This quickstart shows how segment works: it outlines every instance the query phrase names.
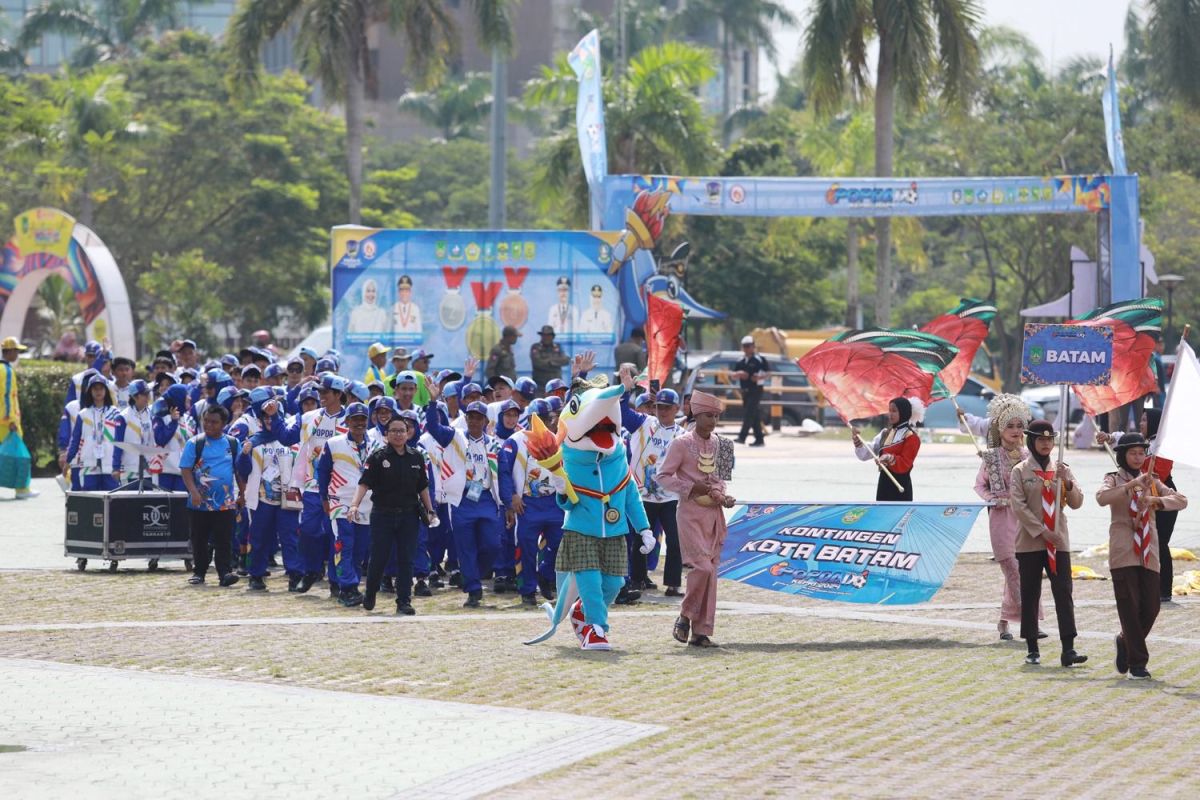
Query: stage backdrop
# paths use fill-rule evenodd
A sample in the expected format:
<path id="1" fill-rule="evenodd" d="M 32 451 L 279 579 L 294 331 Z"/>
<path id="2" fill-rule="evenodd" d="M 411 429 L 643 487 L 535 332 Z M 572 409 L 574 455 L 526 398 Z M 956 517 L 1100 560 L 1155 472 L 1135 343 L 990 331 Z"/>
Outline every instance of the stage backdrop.
<path id="1" fill-rule="evenodd" d="M 334 347 L 342 352 L 345 375 L 357 376 L 366 371 L 366 348 L 374 342 L 434 352 L 431 368 L 461 368 L 468 353 L 484 361 L 507 324 L 523 333 L 514 349 L 519 373 L 531 372 L 529 347 L 538 340 L 538 331 L 547 323 L 556 330 L 556 341 L 568 355 L 588 349 L 597 353 L 597 371 L 613 371 L 613 350 L 622 332 L 624 313 L 612 272 L 613 247 L 619 232 L 383 230 L 341 225 L 332 231 L 332 294 Z"/>
<path id="2" fill-rule="evenodd" d="M 804 504 L 782 503 L 742 505 L 731 519 L 717 576 L 772 590 L 826 600 L 891 605 L 913 604 L 928 601 L 944 583 L 983 504 L 883 503 L 843 504 Z"/>

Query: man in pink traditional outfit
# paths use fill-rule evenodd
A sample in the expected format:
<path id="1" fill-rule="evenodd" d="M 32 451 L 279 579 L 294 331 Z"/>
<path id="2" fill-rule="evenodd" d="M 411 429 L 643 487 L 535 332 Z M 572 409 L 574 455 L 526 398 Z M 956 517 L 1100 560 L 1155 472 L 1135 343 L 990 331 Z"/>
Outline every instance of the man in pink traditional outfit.
<path id="1" fill-rule="evenodd" d="M 710 638 L 714 627 L 717 587 L 716 571 L 727 532 L 723 509 L 734 506 L 734 498 L 725 494 L 726 485 L 718 471 L 719 438 L 712 433 L 723 407 L 720 399 L 702 392 L 694 392 L 691 397 L 691 410 L 695 418 L 695 428 L 675 438 L 668 447 L 658 470 L 658 482 L 664 488 L 679 495 L 677 519 L 682 560 L 693 568 L 687 578 L 686 593 L 672 634 L 676 640 L 700 647 L 718 647 Z"/>

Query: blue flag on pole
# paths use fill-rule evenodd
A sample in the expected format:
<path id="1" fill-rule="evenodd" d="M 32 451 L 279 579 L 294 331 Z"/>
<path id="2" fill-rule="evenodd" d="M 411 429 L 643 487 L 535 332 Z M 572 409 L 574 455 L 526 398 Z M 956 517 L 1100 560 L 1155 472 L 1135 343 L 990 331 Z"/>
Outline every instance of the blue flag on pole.
<path id="1" fill-rule="evenodd" d="M 916 604 L 929 600 L 945 582 L 983 504 L 903 503 L 822 504 L 818 503 L 775 503 L 743 505 L 730 521 L 717 576 L 767 589 L 825 600 L 890 605 Z"/>
<path id="2" fill-rule="evenodd" d="M 1102 104 L 1104 114 L 1108 154 L 1114 175 L 1128 175 L 1119 108 L 1119 97 L 1112 51 L 1110 46 L 1110 55 L 1107 70 L 1107 84 L 1102 96 Z"/>
<path id="3" fill-rule="evenodd" d="M 578 92 L 576 114 L 577 132 L 581 158 L 592 198 L 599 198 L 599 184 L 607 175 L 607 151 L 603 101 L 600 47 L 598 31 L 593 28 L 575 47 L 568 56 L 568 61 L 578 80 Z M 598 209 L 593 209 L 593 227 L 599 227 Z"/>

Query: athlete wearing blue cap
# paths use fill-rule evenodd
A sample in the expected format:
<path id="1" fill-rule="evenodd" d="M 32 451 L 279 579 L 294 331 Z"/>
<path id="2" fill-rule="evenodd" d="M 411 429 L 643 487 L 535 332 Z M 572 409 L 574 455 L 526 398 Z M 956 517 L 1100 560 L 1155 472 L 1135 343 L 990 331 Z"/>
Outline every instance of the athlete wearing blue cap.
<path id="1" fill-rule="evenodd" d="M 347 433 L 329 438 L 316 464 L 316 476 L 325 513 L 333 523 L 333 577 L 339 589 L 338 601 L 345 607 L 361 605 L 364 597 L 359 589 L 360 569 L 365 566 L 370 552 L 370 528 L 368 522 L 371 508 L 369 499 L 365 499 L 351 512 L 364 465 L 373 449 L 366 436 L 369 414 L 366 404 L 355 402 L 345 408 L 344 418 Z"/>

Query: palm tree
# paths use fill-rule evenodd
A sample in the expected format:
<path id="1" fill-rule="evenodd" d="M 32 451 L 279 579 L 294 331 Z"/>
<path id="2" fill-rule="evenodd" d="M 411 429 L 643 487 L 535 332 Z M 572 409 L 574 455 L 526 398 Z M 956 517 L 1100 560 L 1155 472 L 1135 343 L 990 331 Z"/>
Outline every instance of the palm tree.
<path id="1" fill-rule="evenodd" d="M 722 70 L 722 93 L 721 122 L 723 127 L 734 111 L 730 77 L 733 71 L 734 50 L 741 47 L 759 46 L 774 63 L 777 54 L 771 30 L 772 23 L 791 27 L 797 21 L 784 4 L 768 0 L 689 0 L 677 21 L 692 34 L 708 31 L 714 21 L 718 23 L 719 46 Z M 725 133 L 722 143 L 727 147 L 731 137 Z"/>
<path id="2" fill-rule="evenodd" d="M 256 88 L 261 69 L 261 50 L 273 37 L 293 24 L 297 26 L 297 56 L 302 73 L 320 81 L 326 95 L 343 101 L 346 127 L 347 171 L 350 189 L 349 222 L 357 224 L 361 219 L 365 86 L 374 73 L 367 44 L 368 27 L 375 21 L 386 22 L 393 31 L 403 32 L 408 48 L 408 63 L 420 83 L 426 83 L 440 77 L 447 62 L 458 48 L 458 33 L 446 0 L 241 0 L 228 26 L 227 38 L 235 59 L 234 84 L 243 89 Z M 511 49 L 513 35 L 509 14 L 510 0 L 471 0 L 483 47 Z"/>
<path id="3" fill-rule="evenodd" d="M 863 176 L 871 169 L 873 157 L 872 148 L 873 138 L 871 117 L 864 113 L 857 113 L 836 128 L 831 126 L 813 126 L 808 129 L 801 143 L 801 152 L 821 174 L 833 177 Z M 847 220 L 847 303 L 845 323 L 848 327 L 862 327 L 862 317 L 859 282 L 860 227 L 864 221 L 852 217 Z"/>
<path id="4" fill-rule="evenodd" d="M 1194 0 L 1146 0 L 1147 22 L 1147 35 L 1153 65 L 1166 88 L 1193 108 L 1200 108 L 1200 10 Z"/>
<path id="5" fill-rule="evenodd" d="M 126 58 L 138 51 L 138 42 L 162 27 L 174 27 L 178 24 L 180 0 L 49 0 L 45 0 L 25 17 L 18 39 L 19 45 L 24 51 L 36 46 L 46 34 L 55 33 L 79 38 L 79 45 L 71 53 L 71 63 L 78 67 L 89 67 L 101 62 Z"/>
<path id="6" fill-rule="evenodd" d="M 487 74 L 475 72 L 467 73 L 459 82 L 446 82 L 430 91 L 407 91 L 398 101 L 398 110 L 412 114 L 424 123 L 440 131 L 442 138 L 447 141 L 459 138 L 478 139 L 482 131 L 482 124 L 489 116 L 492 102 L 491 81 Z"/>
<path id="7" fill-rule="evenodd" d="M 870 90 L 867 63 L 871 39 L 877 39 L 878 54 L 875 71 L 874 103 L 875 113 L 875 175 L 887 178 L 893 176 L 895 106 L 897 93 L 912 107 L 919 107 L 934 84 L 949 107 L 966 107 L 981 57 L 976 35 L 982 14 L 977 0 L 815 0 L 815 10 L 805 33 L 804 70 L 817 113 L 827 114 L 839 111 L 848 90 L 862 97 Z M 891 225 L 888 218 L 876 218 L 876 325 L 890 325 L 892 292 L 891 247 Z"/>
<path id="8" fill-rule="evenodd" d="M 697 101 L 697 91 L 715 75 L 709 51 L 677 42 L 645 48 L 630 60 L 623 76 L 607 72 L 603 78 L 610 173 L 617 174 L 707 174 L 714 162 L 715 150 L 711 124 Z M 543 67 L 540 76 L 526 83 L 525 100 L 529 106 L 544 108 L 552 113 L 551 128 L 559 132 L 543 143 L 533 184 L 543 210 L 567 207 L 572 224 L 587 225 L 587 189 L 579 156 L 575 112 L 578 84 L 564 54 L 553 67 Z"/>

